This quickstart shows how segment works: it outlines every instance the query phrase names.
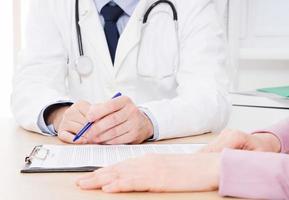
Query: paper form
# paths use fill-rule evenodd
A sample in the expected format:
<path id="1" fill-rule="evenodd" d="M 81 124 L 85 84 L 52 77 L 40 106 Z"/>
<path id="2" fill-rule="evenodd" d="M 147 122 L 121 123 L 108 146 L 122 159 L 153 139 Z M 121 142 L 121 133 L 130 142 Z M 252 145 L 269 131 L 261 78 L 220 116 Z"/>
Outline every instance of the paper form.
<path id="1" fill-rule="evenodd" d="M 174 154 L 191 153 L 195 152 L 205 144 L 149 144 L 147 145 L 115 145 L 111 146 L 105 145 L 91 145 L 75 146 L 69 145 L 43 145 L 42 149 L 37 153 L 30 166 L 32 168 L 67 168 L 88 167 L 90 166 L 103 167 L 131 158 L 137 157 L 145 154 L 152 153 L 166 154 L 170 153 Z M 44 160 L 44 153 L 47 152 L 46 158 Z"/>

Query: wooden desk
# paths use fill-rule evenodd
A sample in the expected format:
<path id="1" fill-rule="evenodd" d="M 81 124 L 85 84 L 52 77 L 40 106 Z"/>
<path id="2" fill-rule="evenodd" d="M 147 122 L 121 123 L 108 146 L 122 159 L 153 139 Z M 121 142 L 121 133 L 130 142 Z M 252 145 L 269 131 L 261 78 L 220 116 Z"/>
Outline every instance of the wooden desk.
<path id="1" fill-rule="evenodd" d="M 202 193 L 166 193 L 162 194 L 144 193 L 114 194 L 106 194 L 99 191 L 83 191 L 75 186 L 75 180 L 80 174 L 71 173 L 65 174 L 20 174 L 20 170 L 23 166 L 25 157 L 32 149 L 35 145 L 44 144 L 55 144 L 60 143 L 57 138 L 41 136 L 42 135 L 27 132 L 17 127 L 13 120 L 4 119 L 0 119 L 1 134 L 0 145 L 0 199 L 7 200 L 40 200 L 54 200 L 58 199 L 65 200 L 88 200 L 92 199 L 96 200 L 125 200 L 129 199 L 133 200 L 137 199 L 139 200 L 146 199 L 183 200 L 222 199 L 216 192 Z M 228 126 L 234 128 L 259 128 L 283 118 L 289 114 L 287 110 L 261 109 L 234 107 L 232 115 Z M 205 135 L 160 142 L 158 143 L 205 143 L 209 142 L 217 136 L 209 133 Z"/>
<path id="2" fill-rule="evenodd" d="M 44 144 L 54 144 L 61 143 L 55 138 L 42 136 L 38 134 L 30 133 L 18 128 L 13 120 L 2 119 L 0 124 L 1 128 L 0 153 L 1 157 L 0 184 L 0 200 L 19 200 L 17 199 L 25 200 L 55 200 L 53 199 L 86 200 L 94 199 L 101 200 L 124 200 L 129 199 L 134 200 L 151 199 L 178 200 L 195 199 L 199 200 L 206 199 L 222 199 L 216 192 L 202 193 L 165 193 L 161 194 L 145 193 L 113 194 L 106 194 L 100 191 L 83 191 L 75 186 L 75 180 L 80 174 L 75 173 L 59 174 L 22 174 L 18 171 L 23 167 L 25 157 L 35 145 Z M 212 133 L 206 135 L 161 142 L 159 143 L 202 143 L 211 141 L 215 137 Z"/>

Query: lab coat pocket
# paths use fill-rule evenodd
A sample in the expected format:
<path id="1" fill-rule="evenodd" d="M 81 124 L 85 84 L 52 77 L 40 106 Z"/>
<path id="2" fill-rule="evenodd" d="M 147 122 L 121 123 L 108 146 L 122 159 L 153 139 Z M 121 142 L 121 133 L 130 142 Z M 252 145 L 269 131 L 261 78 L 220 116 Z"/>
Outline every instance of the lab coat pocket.
<path id="1" fill-rule="evenodd" d="M 161 79 L 172 76 L 174 75 L 177 69 L 179 56 L 179 47 L 177 31 L 176 23 L 169 14 L 165 13 L 159 13 L 150 17 L 152 18 L 144 26 L 142 30 L 142 37 L 140 43 L 138 57 L 138 63 L 137 68 L 139 76 L 149 77 L 159 79 Z"/>

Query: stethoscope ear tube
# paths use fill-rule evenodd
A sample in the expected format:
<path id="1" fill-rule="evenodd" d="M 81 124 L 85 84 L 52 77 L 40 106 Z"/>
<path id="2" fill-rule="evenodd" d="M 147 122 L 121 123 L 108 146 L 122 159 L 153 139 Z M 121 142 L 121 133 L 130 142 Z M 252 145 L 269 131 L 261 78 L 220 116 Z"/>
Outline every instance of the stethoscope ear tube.
<path id="1" fill-rule="evenodd" d="M 178 16 L 177 11 L 174 5 L 171 1 L 167 0 L 161 0 L 157 1 L 150 6 L 144 16 L 143 20 L 143 24 L 146 24 L 149 16 L 152 10 L 157 6 L 162 3 L 168 4 L 171 8 L 173 12 L 173 19 L 176 21 L 178 21 Z"/>
<path id="2" fill-rule="evenodd" d="M 82 38 L 81 29 L 79 23 L 79 0 L 76 0 L 75 7 L 75 20 L 76 24 L 77 38 L 78 42 L 79 56 L 84 56 L 83 45 Z"/>

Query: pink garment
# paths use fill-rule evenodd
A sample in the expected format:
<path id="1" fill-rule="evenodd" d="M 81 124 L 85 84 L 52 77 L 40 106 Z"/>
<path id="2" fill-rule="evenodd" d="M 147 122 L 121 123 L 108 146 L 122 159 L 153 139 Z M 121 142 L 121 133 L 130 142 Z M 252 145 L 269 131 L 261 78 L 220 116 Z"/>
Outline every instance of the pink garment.
<path id="1" fill-rule="evenodd" d="M 280 154 L 274 153 L 251 152 L 249 151 L 233 150 L 227 149 L 223 151 L 222 155 L 219 194 L 223 196 L 231 196 L 244 198 L 261 199 L 289 199 L 289 155 L 283 153 L 289 153 L 289 118 L 272 127 L 259 132 L 270 132 L 276 135 L 280 140 L 282 147 Z"/>

